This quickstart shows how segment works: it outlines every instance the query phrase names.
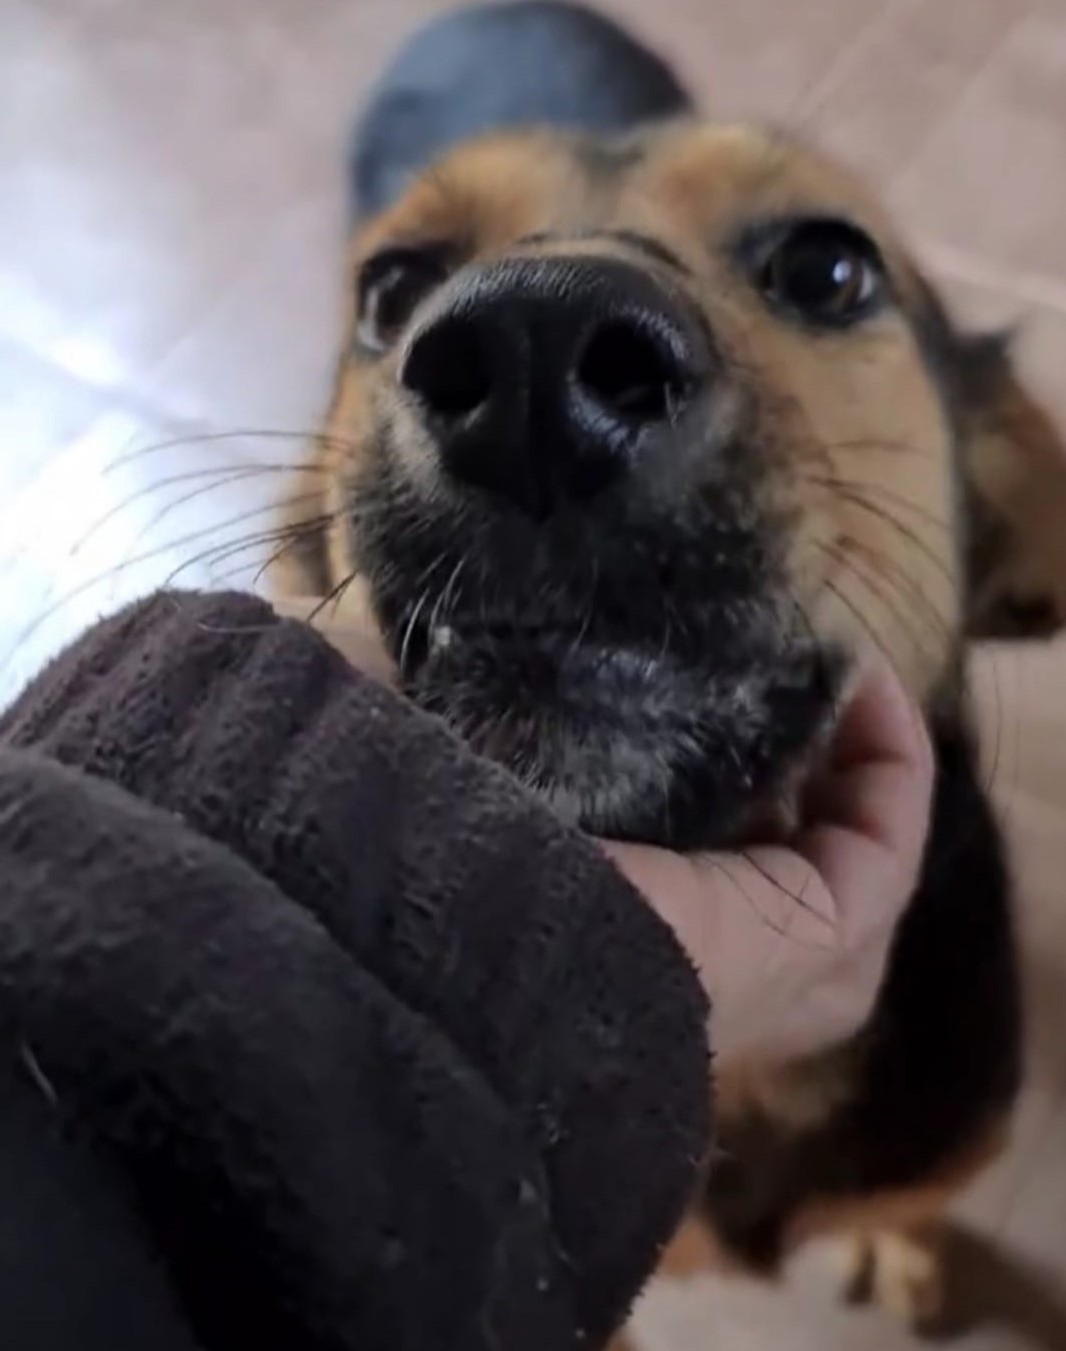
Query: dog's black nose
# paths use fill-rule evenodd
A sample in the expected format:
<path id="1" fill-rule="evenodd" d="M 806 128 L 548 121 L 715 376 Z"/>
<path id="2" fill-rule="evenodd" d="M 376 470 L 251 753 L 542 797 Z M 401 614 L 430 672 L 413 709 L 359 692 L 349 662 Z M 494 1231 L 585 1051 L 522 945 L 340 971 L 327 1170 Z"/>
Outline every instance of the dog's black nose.
<path id="1" fill-rule="evenodd" d="M 562 500 L 587 499 L 611 485 L 674 424 L 697 391 L 706 362 L 706 345 L 695 319 L 648 273 L 623 261 L 572 257 L 510 260 L 460 274 L 409 346 L 399 374 L 403 385 L 421 401 L 446 472 L 455 479 L 502 496 L 528 512 L 541 516 Z"/>

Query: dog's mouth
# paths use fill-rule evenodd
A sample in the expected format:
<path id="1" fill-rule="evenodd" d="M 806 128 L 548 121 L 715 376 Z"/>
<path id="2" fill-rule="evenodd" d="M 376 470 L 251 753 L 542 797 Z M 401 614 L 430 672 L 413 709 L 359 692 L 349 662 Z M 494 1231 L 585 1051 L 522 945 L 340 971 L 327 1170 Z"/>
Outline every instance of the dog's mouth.
<path id="1" fill-rule="evenodd" d="M 664 503 L 632 483 L 591 503 L 565 504 L 543 519 L 503 507 L 486 496 L 432 493 L 408 474 L 393 437 L 383 433 L 355 485 L 350 544 L 407 695 L 448 723 L 473 749 L 505 766 L 568 822 L 596 834 L 681 848 L 728 847 L 747 842 L 769 820 L 784 818 L 797 781 L 822 747 L 833 723 L 850 662 L 847 652 L 822 638 L 791 592 L 787 564 L 788 524 L 758 505 L 750 454 L 731 457 L 737 470 L 710 481 Z"/>
<path id="2" fill-rule="evenodd" d="M 419 616 L 406 604 L 384 625 L 408 695 L 449 723 L 475 750 L 506 766 L 568 822 L 598 834 L 679 847 L 721 847 L 742 842 L 756 825 L 781 816 L 800 769 L 830 730 L 845 675 L 844 657 L 797 633 L 789 639 L 769 624 L 764 638 L 698 652 L 690 645 L 670 643 L 668 627 L 653 638 L 635 625 L 626 632 L 587 614 L 582 621 L 531 619 L 438 604 Z"/>

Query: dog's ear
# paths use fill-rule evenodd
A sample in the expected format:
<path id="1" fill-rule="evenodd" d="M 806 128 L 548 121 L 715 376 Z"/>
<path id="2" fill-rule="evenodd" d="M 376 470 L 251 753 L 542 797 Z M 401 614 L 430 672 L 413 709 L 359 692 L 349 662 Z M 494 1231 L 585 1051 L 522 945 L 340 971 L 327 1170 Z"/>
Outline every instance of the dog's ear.
<path id="1" fill-rule="evenodd" d="M 915 334 L 944 396 L 957 442 L 966 580 L 965 633 L 970 638 L 1031 638 L 1051 635 L 1066 626 L 1066 443 L 1046 410 L 1018 376 L 1009 334 L 967 336 L 959 331 L 931 284 L 915 269 L 910 276 Z"/>
<path id="2" fill-rule="evenodd" d="M 972 638 L 1024 638 L 1050 635 L 1066 625 L 1066 444 L 1048 413 L 1022 383 L 1012 358 L 1009 341 L 998 337 L 960 340 L 957 345 L 957 418 L 965 508 L 968 586 L 967 633 Z"/>

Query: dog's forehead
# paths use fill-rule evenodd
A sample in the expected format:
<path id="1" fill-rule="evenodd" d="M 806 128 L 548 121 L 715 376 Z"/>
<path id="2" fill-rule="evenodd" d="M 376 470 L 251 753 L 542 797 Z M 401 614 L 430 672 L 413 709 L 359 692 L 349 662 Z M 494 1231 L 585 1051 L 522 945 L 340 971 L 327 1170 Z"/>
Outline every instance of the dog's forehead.
<path id="1" fill-rule="evenodd" d="M 499 247 L 541 231 L 567 232 L 607 225 L 629 225 L 691 239 L 693 246 L 712 241 L 753 219 L 778 216 L 829 215 L 845 217 L 866 228 L 892 253 L 898 249 L 891 220 L 867 185 L 830 159 L 777 132 L 756 126 L 681 122 L 610 139 L 534 131 L 486 137 L 457 149 L 415 181 L 396 207 L 372 225 L 361 243 L 369 250 L 385 239 L 433 236 L 465 238 L 473 249 Z"/>
<path id="2" fill-rule="evenodd" d="M 667 129 L 648 136 L 642 161 L 630 171 L 623 182 L 622 199 L 627 206 L 656 204 L 677 223 L 700 229 L 727 231 L 733 223 L 756 217 L 820 215 L 846 218 L 891 242 L 892 224 L 867 185 L 843 166 L 789 136 L 765 128 L 746 125 L 699 124 Z"/>

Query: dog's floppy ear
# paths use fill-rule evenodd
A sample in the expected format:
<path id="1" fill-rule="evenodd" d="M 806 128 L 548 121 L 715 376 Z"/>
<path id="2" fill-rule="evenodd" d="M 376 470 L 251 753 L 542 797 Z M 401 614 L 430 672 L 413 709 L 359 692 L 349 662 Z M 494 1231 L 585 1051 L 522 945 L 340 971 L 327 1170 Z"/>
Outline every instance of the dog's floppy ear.
<path id="1" fill-rule="evenodd" d="M 957 346 L 959 413 L 957 420 L 967 521 L 967 633 L 972 638 L 1015 638 L 1048 636 L 1066 625 L 1066 443 L 1047 412 L 1023 384 L 1016 370 L 1006 338 L 962 339 Z"/>
<path id="2" fill-rule="evenodd" d="M 970 639 L 1046 637 L 1066 626 L 1066 444 L 1048 413 L 1024 385 L 1016 370 L 1009 334 L 967 336 L 959 331 L 934 289 L 920 272 L 912 269 L 909 279 L 915 301 L 912 313 L 916 336 L 944 397 L 957 443 L 966 578 L 965 633 Z"/>

